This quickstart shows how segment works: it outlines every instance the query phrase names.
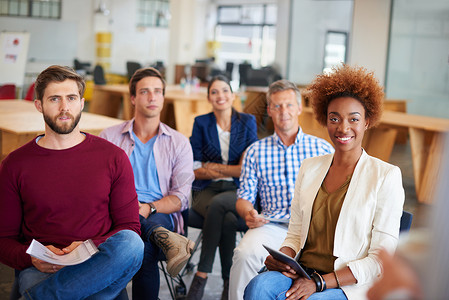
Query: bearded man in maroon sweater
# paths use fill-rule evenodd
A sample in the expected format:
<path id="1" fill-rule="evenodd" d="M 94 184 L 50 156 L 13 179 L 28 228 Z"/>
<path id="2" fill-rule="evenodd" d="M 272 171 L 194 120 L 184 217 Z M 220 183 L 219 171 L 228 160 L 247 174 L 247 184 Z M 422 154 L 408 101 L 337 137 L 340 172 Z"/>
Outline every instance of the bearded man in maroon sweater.
<path id="1" fill-rule="evenodd" d="M 0 262 L 19 271 L 17 279 L 22 299 L 82 299 L 90 297 L 97 299 L 114 299 L 125 287 L 135 273 L 139 270 L 143 256 L 143 243 L 141 239 L 137 197 L 134 184 L 133 172 L 127 156 L 121 149 L 103 139 L 80 131 L 78 123 L 84 106 L 85 83 L 78 74 L 68 67 L 50 66 L 38 76 L 35 87 L 36 97 L 34 104 L 45 120 L 45 133 L 9 154 L 2 162 L 0 170 Z M 100 251 L 83 263 L 72 266 L 55 265 L 30 256 L 25 252 L 33 239 L 43 244 L 56 255 L 63 255 L 72 252 L 83 241 L 91 238 Z"/>

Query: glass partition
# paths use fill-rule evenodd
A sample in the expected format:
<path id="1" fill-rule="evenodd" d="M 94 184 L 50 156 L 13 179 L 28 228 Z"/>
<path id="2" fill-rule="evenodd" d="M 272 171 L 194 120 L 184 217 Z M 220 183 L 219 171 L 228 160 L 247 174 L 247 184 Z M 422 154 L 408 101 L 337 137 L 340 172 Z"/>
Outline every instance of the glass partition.
<path id="1" fill-rule="evenodd" d="M 449 1 L 435 0 L 392 0 L 392 11 L 390 41 L 386 80 L 386 94 L 387 98 L 407 100 L 407 111 L 412 114 L 449 118 L 449 11 Z"/>

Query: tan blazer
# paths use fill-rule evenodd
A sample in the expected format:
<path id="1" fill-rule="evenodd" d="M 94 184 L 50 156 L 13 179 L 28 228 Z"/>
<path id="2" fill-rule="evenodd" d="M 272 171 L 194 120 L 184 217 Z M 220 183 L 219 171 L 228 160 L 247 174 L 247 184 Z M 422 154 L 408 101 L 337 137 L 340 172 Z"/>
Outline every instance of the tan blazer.
<path id="1" fill-rule="evenodd" d="M 335 232 L 333 256 L 337 257 L 334 267 L 335 271 L 348 265 L 357 280 L 357 284 L 341 287 L 349 299 L 365 299 L 366 292 L 376 277 L 380 275 L 381 267 L 376 257 L 376 251 L 384 246 L 391 253 L 396 249 L 399 233 L 400 219 L 402 214 L 404 199 L 404 192 L 401 173 L 399 168 L 370 156 L 364 150 L 355 169 L 344 200 L 337 223 Z M 300 168 L 295 187 L 295 193 L 291 208 L 291 217 L 287 236 L 282 246 L 288 246 L 297 252 L 303 248 L 307 238 L 312 210 L 313 202 L 333 160 L 333 154 L 305 159 Z"/>

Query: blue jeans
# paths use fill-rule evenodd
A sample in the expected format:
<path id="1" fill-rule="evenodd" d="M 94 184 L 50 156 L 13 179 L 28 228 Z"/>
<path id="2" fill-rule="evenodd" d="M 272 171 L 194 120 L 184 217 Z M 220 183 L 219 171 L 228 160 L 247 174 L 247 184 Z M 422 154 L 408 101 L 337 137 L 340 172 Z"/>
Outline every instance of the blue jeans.
<path id="1" fill-rule="evenodd" d="M 260 274 L 251 280 L 245 289 L 244 298 L 246 300 L 260 300 L 271 299 L 282 300 L 286 299 L 285 293 L 289 290 L 293 282 L 293 280 L 276 271 L 268 271 Z M 341 289 L 328 289 L 324 291 L 312 294 L 308 299 L 311 300 L 322 300 L 326 299 L 339 300 L 346 300 L 347 298 Z"/>
<path id="2" fill-rule="evenodd" d="M 146 219 L 140 215 L 141 231 L 141 236 L 144 243 L 144 256 L 141 268 L 135 275 L 133 278 L 132 289 L 133 300 L 146 299 L 158 299 L 160 283 L 160 278 L 158 265 L 158 261 L 165 258 L 160 248 L 149 239 L 154 229 L 161 226 L 171 231 L 175 230 L 171 215 L 159 213 L 155 214 L 150 216 Z"/>
<path id="3" fill-rule="evenodd" d="M 27 268 L 19 273 L 19 291 L 25 299 L 114 299 L 124 288 L 141 266 L 143 255 L 143 244 L 140 238 L 135 232 L 128 230 L 122 230 L 111 236 L 104 242 L 98 246 L 99 252 L 88 260 L 80 264 L 72 266 L 67 266 L 53 274 L 43 273 L 39 271 L 34 267 Z"/>

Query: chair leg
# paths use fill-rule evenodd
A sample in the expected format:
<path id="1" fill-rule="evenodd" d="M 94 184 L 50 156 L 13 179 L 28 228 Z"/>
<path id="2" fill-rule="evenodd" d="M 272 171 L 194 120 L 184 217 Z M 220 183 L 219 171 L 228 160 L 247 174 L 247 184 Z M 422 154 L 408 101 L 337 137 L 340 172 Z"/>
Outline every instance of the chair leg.
<path id="1" fill-rule="evenodd" d="M 183 276 L 192 272 L 195 266 L 191 261 L 193 257 L 194 253 L 196 253 L 196 252 L 199 247 L 201 243 L 202 237 L 202 232 L 201 230 L 196 240 L 195 241 L 195 245 L 191 253 L 191 255 L 187 262 L 185 267 L 180 273 L 181 276 Z"/>
<path id="2" fill-rule="evenodd" d="M 183 280 L 182 275 L 178 275 L 174 278 L 169 275 L 167 269 L 166 271 L 165 262 L 163 261 L 159 261 L 159 267 L 162 272 L 164 275 L 172 300 L 181 299 L 185 297 L 187 291 L 185 282 Z"/>

